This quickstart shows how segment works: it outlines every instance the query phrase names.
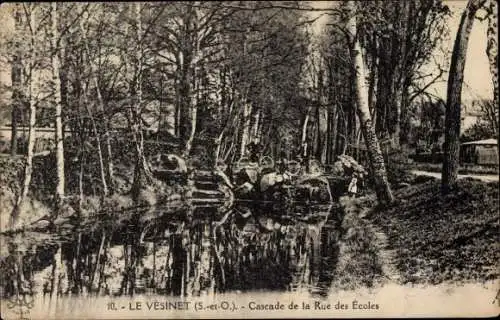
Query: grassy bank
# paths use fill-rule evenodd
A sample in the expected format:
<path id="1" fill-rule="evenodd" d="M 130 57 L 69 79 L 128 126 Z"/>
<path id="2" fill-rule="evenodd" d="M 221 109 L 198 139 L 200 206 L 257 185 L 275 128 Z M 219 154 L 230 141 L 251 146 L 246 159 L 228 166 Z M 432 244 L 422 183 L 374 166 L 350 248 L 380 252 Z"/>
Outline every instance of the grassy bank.
<path id="1" fill-rule="evenodd" d="M 476 281 L 480 282 L 499 278 L 498 263 L 500 256 L 498 241 L 499 227 L 498 207 L 499 203 L 498 193 L 499 189 L 498 183 L 484 183 L 471 179 L 460 180 L 457 187 L 448 195 L 440 195 L 440 182 L 431 178 L 429 181 L 414 184 L 396 191 L 395 195 L 398 200 L 394 206 L 388 209 L 371 209 L 366 222 L 378 227 L 387 235 L 388 250 L 394 250 L 394 262 L 403 283 L 412 283 L 435 284 L 446 282 Z M 362 205 L 368 208 L 374 204 L 366 199 Z"/>

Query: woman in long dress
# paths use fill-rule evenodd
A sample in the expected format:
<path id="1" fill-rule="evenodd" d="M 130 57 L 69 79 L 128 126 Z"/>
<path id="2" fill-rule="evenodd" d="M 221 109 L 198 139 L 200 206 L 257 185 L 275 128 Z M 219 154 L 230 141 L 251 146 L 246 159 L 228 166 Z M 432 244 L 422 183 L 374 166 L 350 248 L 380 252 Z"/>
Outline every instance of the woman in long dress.
<path id="1" fill-rule="evenodd" d="M 348 187 L 348 193 L 351 198 L 355 198 L 357 191 L 357 173 L 353 173 L 352 178 Z"/>

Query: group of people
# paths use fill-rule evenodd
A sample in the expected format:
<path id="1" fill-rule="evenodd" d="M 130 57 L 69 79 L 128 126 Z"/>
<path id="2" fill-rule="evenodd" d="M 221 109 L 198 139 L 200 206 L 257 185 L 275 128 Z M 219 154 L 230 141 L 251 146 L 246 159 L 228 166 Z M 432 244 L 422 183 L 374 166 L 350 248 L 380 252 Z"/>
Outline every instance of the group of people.
<path id="1" fill-rule="evenodd" d="M 246 194 L 252 192 L 274 192 L 273 190 L 290 181 L 301 172 L 307 177 L 311 178 L 321 174 L 322 170 L 318 167 L 316 171 L 313 162 L 301 152 L 298 156 L 296 161 L 293 161 L 297 166 L 296 170 L 290 168 L 291 163 L 284 154 L 281 154 L 281 159 L 277 162 L 275 167 L 261 167 L 260 158 L 262 151 L 262 145 L 257 142 L 252 142 L 248 145 L 247 152 L 247 157 L 253 165 L 236 174 L 233 181 L 231 172 L 228 172 L 228 167 L 220 158 L 215 165 L 213 173 L 230 188 L 236 192 Z M 161 167 L 165 167 L 182 174 L 188 174 L 188 170 L 186 162 L 183 158 L 175 154 L 169 154 L 165 155 L 159 155 L 153 159 L 152 164 Z M 358 186 L 363 175 L 354 170 L 353 171 L 347 190 L 348 194 L 351 198 L 355 198 L 358 193 Z"/>
<path id="2" fill-rule="evenodd" d="M 266 175 L 264 179 L 266 187 L 281 183 L 285 180 L 289 180 L 291 176 L 286 174 L 290 171 L 289 165 L 290 161 L 288 161 L 286 154 L 282 152 L 280 159 L 277 163 L 276 172 Z M 306 174 L 314 174 L 317 170 L 314 169 L 313 161 L 310 161 L 311 156 L 309 148 L 307 148 L 307 142 L 297 152 L 296 164 L 297 163 L 302 167 Z M 352 198 L 356 197 L 363 182 L 363 174 L 353 170 L 347 189 L 348 196 Z M 263 149 L 260 143 L 252 141 L 247 147 L 247 156 L 251 163 L 258 163 Z"/>

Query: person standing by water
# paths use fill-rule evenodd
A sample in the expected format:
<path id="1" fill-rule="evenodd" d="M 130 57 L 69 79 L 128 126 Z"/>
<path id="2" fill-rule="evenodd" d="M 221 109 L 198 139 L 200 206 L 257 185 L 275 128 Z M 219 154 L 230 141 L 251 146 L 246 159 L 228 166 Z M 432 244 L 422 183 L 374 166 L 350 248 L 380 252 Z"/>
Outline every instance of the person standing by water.
<path id="1" fill-rule="evenodd" d="M 358 178 L 356 177 L 358 176 L 356 172 L 355 171 L 352 175 L 352 178 L 349 184 L 348 189 L 348 193 L 351 198 L 355 198 L 356 197 L 357 189 Z"/>

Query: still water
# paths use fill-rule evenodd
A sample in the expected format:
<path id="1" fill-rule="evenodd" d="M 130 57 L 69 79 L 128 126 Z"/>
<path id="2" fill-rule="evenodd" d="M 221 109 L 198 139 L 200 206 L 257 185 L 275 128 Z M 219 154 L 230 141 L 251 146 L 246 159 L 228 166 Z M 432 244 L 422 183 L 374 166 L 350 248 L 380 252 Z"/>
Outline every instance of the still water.
<path id="1" fill-rule="evenodd" d="M 282 292 L 307 291 L 310 295 L 319 297 L 328 295 L 335 272 L 338 255 L 338 242 L 340 235 L 340 209 L 334 205 L 281 205 L 244 202 L 236 204 L 230 209 L 213 206 L 194 206 L 179 208 L 160 208 L 122 220 L 100 218 L 84 225 L 66 224 L 49 233 L 24 232 L 11 236 L 2 236 L 0 274 L 2 299 L 15 295 L 102 296 L 130 296 L 139 295 L 194 296 L 255 291 L 270 292 Z"/>

